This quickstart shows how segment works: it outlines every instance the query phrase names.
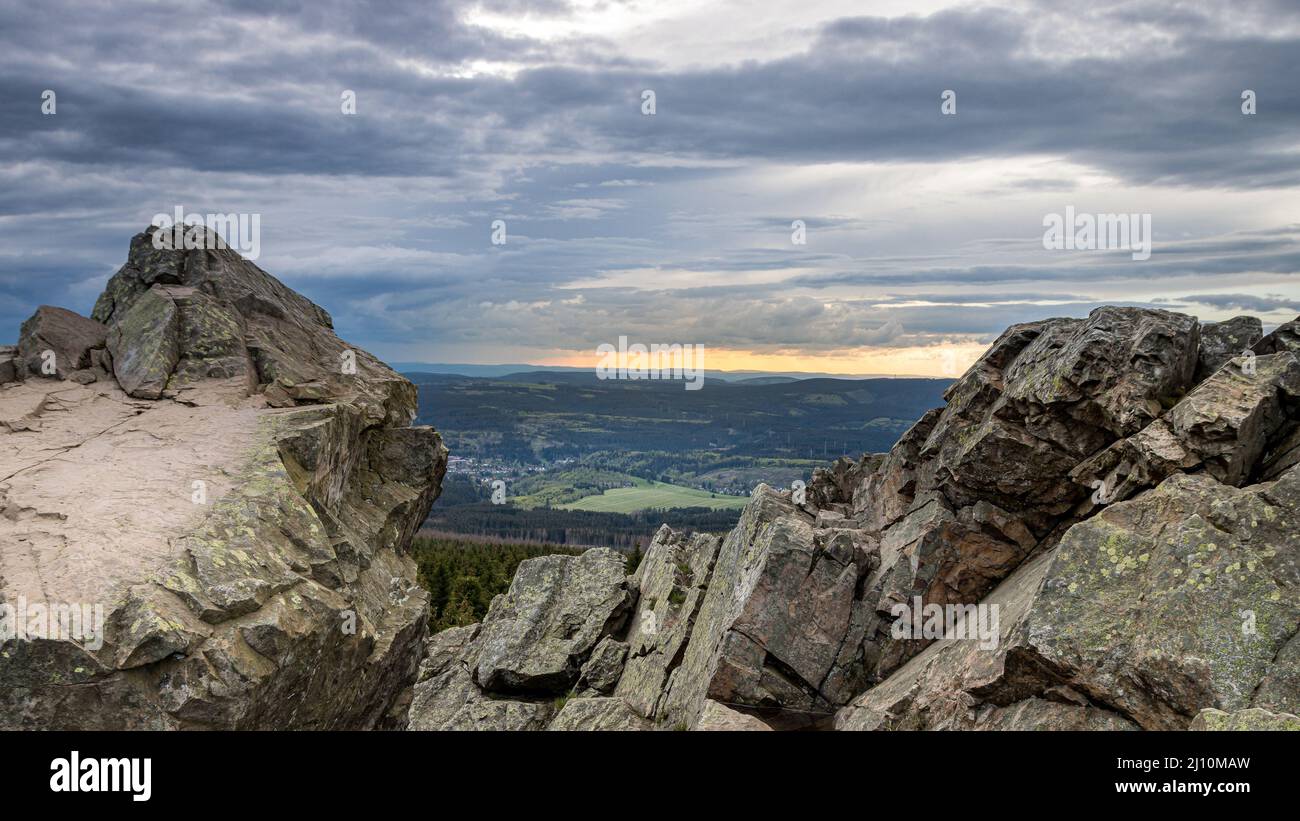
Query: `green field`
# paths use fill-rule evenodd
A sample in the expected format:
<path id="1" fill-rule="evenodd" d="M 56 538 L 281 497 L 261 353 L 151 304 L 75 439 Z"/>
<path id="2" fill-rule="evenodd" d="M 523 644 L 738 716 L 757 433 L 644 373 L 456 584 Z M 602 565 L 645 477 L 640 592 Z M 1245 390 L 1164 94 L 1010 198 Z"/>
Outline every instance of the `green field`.
<path id="1" fill-rule="evenodd" d="M 748 501 L 747 497 L 729 496 L 665 483 L 637 480 L 637 486 L 608 489 L 601 494 L 588 496 L 573 502 L 558 506 L 563 509 L 621 513 L 629 513 L 642 510 L 695 507 L 705 507 L 713 509 L 741 509 Z"/>

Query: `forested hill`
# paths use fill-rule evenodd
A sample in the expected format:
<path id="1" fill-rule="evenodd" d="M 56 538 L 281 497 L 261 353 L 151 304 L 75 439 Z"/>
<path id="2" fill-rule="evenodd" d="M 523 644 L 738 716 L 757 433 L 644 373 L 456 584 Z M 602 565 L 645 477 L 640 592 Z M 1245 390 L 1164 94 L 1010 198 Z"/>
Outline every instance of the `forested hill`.
<path id="1" fill-rule="evenodd" d="M 407 373 L 419 388 L 420 423 L 437 424 L 454 456 L 545 462 L 611 450 L 681 453 L 708 451 L 716 455 L 813 459 L 888 450 L 900 434 L 927 410 L 942 403 L 942 393 L 951 380 L 912 378 L 854 380 L 822 378 L 774 382 L 767 380 L 732 382 L 709 379 L 701 390 L 685 390 L 683 381 L 599 380 L 594 373 L 533 372 L 490 379 L 427 373 Z"/>

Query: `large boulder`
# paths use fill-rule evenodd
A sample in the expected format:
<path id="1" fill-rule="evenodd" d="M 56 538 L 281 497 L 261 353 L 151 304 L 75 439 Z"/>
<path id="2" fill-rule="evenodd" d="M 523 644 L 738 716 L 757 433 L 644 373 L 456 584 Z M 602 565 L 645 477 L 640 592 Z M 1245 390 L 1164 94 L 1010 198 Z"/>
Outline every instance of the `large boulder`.
<path id="1" fill-rule="evenodd" d="M 1098 489 L 1097 500 L 1104 504 L 1127 498 L 1137 491 L 1154 485 L 1173 473 L 1204 470 L 1222 482 L 1239 487 L 1255 475 L 1262 459 L 1300 407 L 1300 359 L 1290 352 L 1254 357 L 1248 368 L 1244 362 L 1222 367 L 1197 386 L 1171 410 L 1138 433 L 1117 442 L 1076 467 L 1070 475 L 1077 484 Z"/>
<path id="2" fill-rule="evenodd" d="M 857 523 L 879 536 L 881 569 L 864 587 L 868 609 L 883 616 L 871 641 L 880 648 L 868 677 L 882 679 L 929 643 L 924 639 L 895 640 L 888 632 L 891 608 L 920 596 L 924 604 L 970 604 L 978 601 L 1033 553 L 1051 546 L 1075 518 L 1075 508 L 1091 492 L 1068 479 L 1078 465 L 1115 441 L 1139 432 L 1190 391 L 1200 356 L 1199 324 L 1191 317 L 1166 311 L 1101 307 L 1082 320 L 1054 319 L 1014 326 L 1002 334 L 966 374 L 945 392 L 946 406 L 924 415 L 887 455 L 864 460 L 850 499 Z"/>
<path id="3" fill-rule="evenodd" d="M 607 636 L 596 645 L 581 671 L 578 688 L 604 694 L 610 693 L 620 681 L 629 649 L 627 643 Z"/>
<path id="4" fill-rule="evenodd" d="M 132 240 L 128 261 L 113 277 L 95 305 L 92 318 L 118 331 L 114 349 L 136 352 L 147 362 L 145 392 L 152 394 L 157 381 L 164 381 L 168 392 L 182 391 L 197 379 L 227 378 L 260 394 L 275 408 L 345 401 L 363 411 L 365 417 L 394 426 L 410 425 L 415 407 L 415 386 L 371 355 L 337 338 L 330 315 L 212 237 L 208 248 L 176 251 L 165 229 L 152 226 Z M 161 231 L 166 241 L 154 242 Z M 200 225 L 191 230 L 206 232 Z"/>
<path id="5" fill-rule="evenodd" d="M 556 731 L 631 731 L 652 729 L 652 724 L 633 710 L 621 698 L 601 697 L 586 698 L 572 698 L 567 701 L 549 724 L 548 729 Z"/>
<path id="6" fill-rule="evenodd" d="M 17 346 L 0 346 L 0 385 L 17 381 L 25 375 L 25 365 L 19 357 Z"/>
<path id="7" fill-rule="evenodd" d="M 143 293 L 113 326 L 108 336 L 108 347 L 114 367 L 114 375 L 124 391 L 130 396 L 147 399 L 161 398 L 180 356 L 179 335 L 180 316 L 176 304 L 160 286 Z"/>
<path id="8" fill-rule="evenodd" d="M 634 599 L 627 583 L 624 557 L 611 549 L 591 549 L 579 556 L 558 555 L 538 557 L 521 562 L 507 594 L 494 599 L 480 631 L 474 679 L 483 689 L 496 692 L 566 692 L 576 681 L 585 661 L 602 637 L 621 632 Z"/>
<path id="9" fill-rule="evenodd" d="M 764 486 L 757 489 L 740 525 L 722 546 L 717 538 L 703 534 L 690 536 L 662 528 L 645 555 L 636 578 L 642 595 L 628 632 L 629 653 L 615 692 L 642 715 L 662 725 L 687 726 L 697 718 L 709 693 L 776 714 L 776 722 L 807 724 L 830 714 L 829 705 L 850 697 L 862 681 L 863 656 L 871 650 L 862 640 L 875 618 L 854 599 L 854 587 L 877 562 L 874 543 L 863 533 L 845 525 L 842 515 L 813 517 L 792 504 L 789 498 Z M 797 710 L 782 709 L 784 703 L 803 705 Z"/>
<path id="10" fill-rule="evenodd" d="M 1206 475 L 1175 474 L 1155 489 L 1106 508 L 1087 521 L 1072 526 L 1057 547 L 1022 566 L 981 604 L 999 611 L 1000 643 L 992 651 L 967 640 L 938 641 L 838 714 L 838 729 L 1141 727 L 1147 729 L 1182 729 L 1204 708 L 1234 711 L 1256 706 L 1292 713 L 1300 706 L 1300 690 L 1266 686 L 1295 672 L 1284 655 L 1300 623 L 1300 539 L 1293 525 L 1300 512 L 1300 468 L 1274 482 L 1237 490 Z"/>
<path id="11" fill-rule="evenodd" d="M 1258 318 L 1247 316 L 1239 316 L 1223 322 L 1201 324 L 1200 333 L 1201 344 L 1197 372 L 1197 381 L 1206 379 L 1224 365 L 1251 350 L 1263 337 L 1262 324 Z"/>
<path id="12" fill-rule="evenodd" d="M 101 323 L 62 308 L 50 306 L 40 306 L 34 315 L 22 324 L 16 353 L 28 373 L 67 379 L 73 372 L 89 368 L 93 365 L 92 352 L 105 346 L 108 329 Z"/>
<path id="13" fill-rule="evenodd" d="M 1281 325 L 1254 344 L 1253 349 L 1256 354 L 1264 355 L 1285 352 L 1289 352 L 1300 355 L 1300 317 Z"/>
<path id="14" fill-rule="evenodd" d="M 772 731 L 771 727 L 754 716 L 727 707 L 713 700 L 707 700 L 700 717 L 693 729 L 700 731 L 742 732 L 759 731 Z"/>
<path id="15" fill-rule="evenodd" d="M 96 305 L 96 322 L 43 308 L 24 330 L 25 349 L 50 346 L 61 360 L 95 372 L 88 384 L 29 379 L 0 391 L 0 596 L 7 607 L 58 606 L 85 615 L 79 629 L 0 639 L 0 728 L 85 729 L 155 728 L 352 729 L 404 726 L 427 627 L 427 596 L 418 586 L 408 543 L 439 493 L 447 452 L 433 428 L 408 426 L 415 413 L 415 389 L 397 373 L 334 336 L 327 313 L 229 250 L 154 250 L 149 230 L 134 239 L 129 259 Z M 274 408 L 265 393 L 281 375 L 333 373 L 327 391 Z M 339 373 L 340 351 L 355 354 L 356 373 Z M 280 336 L 292 338 L 266 353 Z M 299 398 L 311 392 L 295 381 Z"/>
<path id="16" fill-rule="evenodd" d="M 614 693 L 627 701 L 637 713 L 648 719 L 656 719 L 669 677 L 679 664 L 708 590 L 720 543 L 720 538 L 705 534 L 686 536 L 663 525 L 656 535 L 637 569 L 636 578 L 640 596 L 629 629 L 627 657 Z"/>
<path id="17" fill-rule="evenodd" d="M 450 628 L 428 638 L 409 710 L 409 730 L 543 730 L 556 712 L 553 698 L 512 699 L 484 694 L 475 684 L 471 673 L 481 626 L 473 625 Z"/>
<path id="18" fill-rule="evenodd" d="M 874 632 L 876 615 L 854 598 L 859 585 L 878 565 L 877 546 L 864 531 L 842 528 L 815 529 L 810 516 L 796 507 L 787 495 L 760 484 L 735 529 L 721 542 L 705 594 L 678 665 L 673 669 L 655 716 L 663 724 L 695 726 L 708 699 L 754 710 L 766 721 L 783 726 L 809 726 L 832 714 L 834 706 L 845 703 L 864 685 L 865 657 L 871 650 L 864 640 Z"/>
<path id="19" fill-rule="evenodd" d="M 536 557 L 521 562 L 508 592 L 495 597 L 481 625 L 445 630 L 429 640 L 409 711 L 411 730 L 491 729 L 496 730 L 543 729 L 553 720 L 562 703 L 587 677 L 616 679 L 625 647 L 609 639 L 625 633 L 629 612 L 635 601 L 635 587 L 625 574 L 625 558 L 611 550 L 597 547 L 579 556 L 560 555 Z M 611 699 L 597 697 L 569 700 L 593 701 L 605 708 L 574 707 L 556 729 L 612 729 L 630 719 L 625 706 L 610 708 Z M 603 681 L 604 690 L 612 688 L 612 681 Z"/>

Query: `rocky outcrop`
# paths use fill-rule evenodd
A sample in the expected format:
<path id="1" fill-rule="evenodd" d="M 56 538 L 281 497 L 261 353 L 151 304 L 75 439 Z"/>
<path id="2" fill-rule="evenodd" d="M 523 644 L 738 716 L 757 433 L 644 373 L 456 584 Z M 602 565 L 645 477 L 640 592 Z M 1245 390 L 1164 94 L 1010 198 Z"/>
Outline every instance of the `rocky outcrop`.
<path id="1" fill-rule="evenodd" d="M 66 380 L 75 372 L 82 371 L 97 364 L 94 355 L 97 350 L 104 349 L 108 330 L 104 325 L 65 309 L 51 306 L 42 306 L 21 326 L 16 358 L 22 363 L 14 377 L 26 375 L 53 376 Z"/>
<path id="2" fill-rule="evenodd" d="M 1248 364 L 1230 361 L 1192 390 L 1167 413 L 1136 434 L 1119 441 L 1073 469 L 1071 476 L 1077 484 L 1099 488 L 1098 498 L 1107 503 L 1127 498 L 1138 490 L 1150 487 L 1175 473 L 1202 469 L 1223 483 L 1240 486 L 1252 477 L 1265 450 L 1292 421 L 1300 407 L 1300 361 L 1290 352 L 1256 357 Z"/>
<path id="3" fill-rule="evenodd" d="M 133 239 L 129 258 L 97 302 L 93 320 L 44 307 L 24 326 L 17 359 L 25 363 L 27 350 L 53 350 L 66 380 L 29 378 L 0 389 L 0 603 L 17 611 L 37 604 L 73 607 L 87 618 L 80 630 L 9 637 L 0 647 L 0 728 L 366 728 L 403 726 L 427 631 L 427 603 L 406 548 L 439 491 L 447 453 L 433 429 L 413 426 L 416 389 L 377 360 L 335 337 L 328 314 L 229 249 L 170 250 L 154 248 L 153 227 Z"/>
<path id="4" fill-rule="evenodd" d="M 152 227 L 133 239 L 129 260 L 110 281 L 95 305 L 92 318 L 113 328 L 117 345 L 136 353 L 131 361 L 121 364 L 114 355 L 114 369 L 125 391 L 181 395 L 195 380 L 230 379 L 263 396 L 269 406 L 278 407 L 345 402 L 361 411 L 364 418 L 394 426 L 409 425 L 414 411 L 415 386 L 369 354 L 346 344 L 333 333 L 329 314 L 229 249 L 181 251 L 155 248 L 154 235 L 163 229 Z"/>
<path id="5" fill-rule="evenodd" d="M 839 527 L 815 528 L 813 518 L 769 487 L 760 484 L 736 528 L 722 541 L 704 600 L 696 618 L 679 668 L 667 688 L 662 716 L 668 723 L 694 725 L 709 698 L 728 705 L 748 705 L 760 711 L 759 715 L 784 726 L 804 726 L 815 722 L 864 687 L 864 638 L 874 626 L 873 616 L 855 601 L 855 593 L 878 566 L 878 547 L 864 532 Z"/>
<path id="6" fill-rule="evenodd" d="M 688 537 L 663 526 L 657 534 L 637 571 L 636 586 L 641 594 L 630 627 L 628 654 L 614 693 L 627 701 L 638 714 L 648 719 L 658 719 L 664 714 L 663 700 L 670 679 L 681 665 L 710 584 L 720 545 L 719 538 L 705 534 Z"/>
<path id="7" fill-rule="evenodd" d="M 1251 350 L 1263 337 L 1262 323 L 1256 317 L 1240 316 L 1227 321 L 1215 323 L 1202 323 L 1200 330 L 1200 352 L 1196 377 L 1199 382 L 1218 370 L 1224 365 Z"/>
<path id="8" fill-rule="evenodd" d="M 1011 724 L 1026 730 L 1087 716 L 1090 723 L 1128 724 L 1147 729 L 1182 729 L 1204 707 L 1238 710 L 1258 705 L 1295 712 L 1300 691 L 1263 695 L 1260 686 L 1278 671 L 1278 657 L 1300 627 L 1300 542 L 1292 524 L 1300 506 L 1300 469 L 1277 481 L 1238 490 L 1205 475 L 1176 474 L 1152 491 L 1108 508 L 1070 530 L 1057 548 L 1024 565 L 983 603 L 999 606 L 1003 632 L 996 653 L 959 640 L 935 644 L 840 713 L 836 725 L 842 729 L 979 727 L 1030 698 L 1055 704 L 1040 711 L 1054 715 Z"/>
<path id="9" fill-rule="evenodd" d="M 1091 492 L 1068 479 L 1073 468 L 1119 438 L 1139 432 L 1191 389 L 1200 355 L 1199 325 L 1194 318 L 1169 312 L 1103 307 L 1084 320 L 1056 319 L 1009 328 L 973 367 L 945 393 L 947 405 L 924 416 L 887 455 L 861 468 L 857 486 L 837 500 L 851 503 L 858 523 L 880 541 L 881 569 L 866 591 L 872 612 L 883 614 L 920 596 L 923 605 L 963 605 L 977 602 L 1035 551 L 1051 547 L 1077 517 L 1075 509 Z M 926 646 L 928 639 L 897 640 L 880 631 L 870 641 L 881 648 L 868 679 L 881 680 Z M 882 632 L 893 620 L 887 617 L 878 627 Z"/>
<path id="10" fill-rule="evenodd" d="M 610 623 L 555 714 L 537 707 L 532 723 L 559 729 L 1149 729 L 1176 729 L 1222 723 L 1211 710 L 1245 718 L 1296 714 L 1300 698 L 1300 470 L 1300 360 L 1287 346 L 1287 325 L 1264 338 L 1257 321 L 1245 317 L 1212 326 L 1166 311 L 1103 307 L 1082 320 L 1056 319 L 1011 327 L 945 395 L 946 405 L 924 415 L 888 453 L 843 460 L 815 472 L 805 492 L 757 487 L 736 528 L 724 538 L 660 529 L 627 588 L 636 608 L 624 626 Z M 520 697 L 483 687 L 471 677 L 468 700 L 443 694 L 442 716 L 475 702 Z M 548 594 L 511 588 L 513 598 L 543 598 Z M 416 701 L 411 726 L 431 713 Z M 470 654 L 460 663 L 461 674 L 476 669 Z M 541 578 L 521 570 L 516 586 Z M 1257 726 L 1288 726 L 1286 718 Z"/>
<path id="11" fill-rule="evenodd" d="M 0 346 L 0 385 L 17 381 L 20 377 L 24 365 L 18 356 L 18 346 Z"/>
<path id="12" fill-rule="evenodd" d="M 546 556 L 520 564 L 508 593 L 494 600 L 476 640 L 475 679 L 485 690 L 497 692 L 565 692 L 577 679 L 583 663 L 601 638 L 619 631 L 631 603 L 624 568 L 624 559 L 612 550 L 594 550 L 578 556 Z"/>
<path id="13" fill-rule="evenodd" d="M 1263 355 L 1286 352 L 1290 352 L 1300 355 L 1300 317 L 1280 326 L 1253 345 L 1252 349 L 1256 354 Z"/>
<path id="14" fill-rule="evenodd" d="M 558 555 L 533 558 L 520 563 L 508 592 L 495 597 L 481 625 L 444 631 L 431 639 L 410 710 L 410 729 L 543 729 L 556 715 L 566 697 L 577 690 L 594 698 L 613 686 L 626 649 L 608 639 L 625 634 L 635 594 L 635 579 L 625 576 L 625 558 L 611 549 L 592 549 L 579 556 Z M 574 707 L 564 722 L 576 722 L 579 714 L 609 730 L 625 720 L 600 699 L 602 706 Z"/>

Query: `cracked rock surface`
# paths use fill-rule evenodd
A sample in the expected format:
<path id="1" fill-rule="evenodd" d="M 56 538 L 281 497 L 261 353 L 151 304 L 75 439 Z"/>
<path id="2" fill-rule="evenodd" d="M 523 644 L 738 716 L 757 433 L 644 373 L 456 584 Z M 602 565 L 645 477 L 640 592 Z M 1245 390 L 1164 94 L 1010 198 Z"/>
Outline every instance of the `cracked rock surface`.
<path id="1" fill-rule="evenodd" d="M 133 239 L 128 261 L 110 282 L 91 319 L 44 306 L 23 328 L 19 347 L 0 350 L 0 604 L 15 608 L 37 604 L 99 608 L 103 623 L 71 636 L 47 629 L 0 641 L 0 729 L 339 728 L 402 727 L 424 643 L 428 608 L 406 549 L 440 489 L 447 453 L 434 429 L 413 426 L 415 387 L 365 352 L 353 349 L 334 335 L 328 314 L 229 249 L 173 251 L 153 248 L 153 227 Z M 54 350 L 55 373 L 41 368 L 46 350 Z"/>
<path id="2" fill-rule="evenodd" d="M 1265 334 L 1253 317 L 1203 325 L 1192 317 L 1161 310 L 1101 307 L 1084 319 L 1052 319 L 1010 327 L 888 453 L 841 459 L 815 472 L 804 497 L 758 486 L 735 528 L 723 537 L 660 529 L 626 588 L 633 601 L 631 619 L 605 622 L 602 639 L 575 650 L 572 666 L 591 672 L 545 694 L 504 694 L 473 675 L 476 644 L 462 632 L 433 636 L 428 650 L 453 688 L 423 680 L 411 709 L 411 725 L 526 729 L 1102 729 L 1295 729 L 1300 705 L 1300 338 L 1300 319 Z M 541 600 L 581 589 L 573 577 L 543 576 L 521 565 L 510 596 Z M 916 605 L 943 614 L 967 614 L 967 630 L 913 630 L 925 620 L 908 614 Z M 446 721 L 469 710 L 475 720 Z"/>

